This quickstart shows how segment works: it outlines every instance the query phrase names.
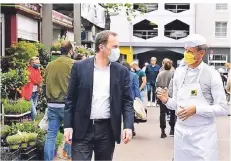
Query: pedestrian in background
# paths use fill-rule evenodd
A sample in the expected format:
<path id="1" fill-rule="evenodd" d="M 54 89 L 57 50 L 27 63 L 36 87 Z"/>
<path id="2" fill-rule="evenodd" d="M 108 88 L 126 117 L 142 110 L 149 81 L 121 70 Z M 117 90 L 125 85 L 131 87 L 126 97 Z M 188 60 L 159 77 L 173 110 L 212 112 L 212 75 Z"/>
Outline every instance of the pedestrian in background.
<path id="1" fill-rule="evenodd" d="M 156 64 L 157 60 L 155 57 L 152 57 L 151 60 L 151 64 L 147 66 L 145 73 L 146 73 L 147 81 L 147 88 L 148 102 L 147 106 L 156 106 L 155 101 L 156 97 L 155 93 L 156 91 L 155 82 L 156 84 L 156 79 L 160 69 L 160 66 Z M 151 97 L 151 93 L 152 95 L 152 100 Z"/>
<path id="2" fill-rule="evenodd" d="M 174 129 L 176 117 L 175 115 L 175 111 L 174 110 L 170 110 L 165 106 L 167 105 L 163 104 L 158 98 L 157 102 L 160 106 L 160 117 L 159 117 L 161 132 L 161 138 L 163 138 L 167 137 L 166 132 L 165 134 L 166 122 L 166 115 L 168 115 L 169 113 L 170 117 L 169 124 L 171 128 L 170 131 L 169 135 L 173 136 L 174 134 Z M 171 72 L 172 67 L 172 63 L 171 60 L 167 59 L 165 59 L 163 67 L 165 68 L 158 74 L 156 82 L 156 88 L 158 88 L 159 87 L 167 90 L 168 87 L 172 78 L 173 74 L 172 70 Z"/>
<path id="3" fill-rule="evenodd" d="M 141 97 L 141 101 L 144 102 L 145 93 L 143 92 L 145 92 L 146 80 L 146 76 L 145 72 L 140 69 L 137 61 L 135 61 L 131 63 L 131 68 L 133 68 L 133 69 L 138 76 L 139 80 L 139 89 Z"/>
<path id="4" fill-rule="evenodd" d="M 123 125 L 122 139 L 126 145 L 132 138 L 132 130 L 134 122 L 134 114 L 133 101 L 130 86 L 130 75 L 127 68 L 117 62 L 120 56 L 119 43 L 117 39 L 117 33 L 106 30 L 97 34 L 95 42 L 96 57 L 91 58 L 76 62 L 73 66 L 66 101 L 64 123 L 64 132 L 65 142 L 72 145 L 72 160 L 91 160 L 93 151 L 94 151 L 95 160 L 112 160 L 115 146 L 115 142 L 120 143 L 121 139 L 121 126 L 122 120 L 121 116 L 123 116 Z"/>
<path id="5" fill-rule="evenodd" d="M 44 149 L 44 160 L 47 161 L 51 161 L 54 159 L 55 149 L 56 139 L 61 123 L 64 119 L 64 115 L 65 99 L 68 87 L 70 75 L 73 63 L 76 62 L 72 59 L 74 52 L 73 47 L 70 41 L 64 41 L 61 45 L 61 56 L 47 65 L 45 73 L 46 89 L 46 93 L 48 105 L 48 132 L 46 138 Z M 64 145 L 65 148 L 67 152 L 68 157 L 69 161 L 71 158 L 70 145 Z"/>
<path id="6" fill-rule="evenodd" d="M 31 116 L 32 120 L 35 120 L 37 113 L 36 109 L 39 95 L 40 91 L 40 85 L 42 81 L 42 78 L 40 70 L 40 61 L 38 57 L 32 57 L 29 62 L 28 70 L 29 74 L 28 79 L 28 83 L 24 86 L 22 87 L 21 92 L 21 97 L 27 100 L 30 100 L 31 104 Z"/>

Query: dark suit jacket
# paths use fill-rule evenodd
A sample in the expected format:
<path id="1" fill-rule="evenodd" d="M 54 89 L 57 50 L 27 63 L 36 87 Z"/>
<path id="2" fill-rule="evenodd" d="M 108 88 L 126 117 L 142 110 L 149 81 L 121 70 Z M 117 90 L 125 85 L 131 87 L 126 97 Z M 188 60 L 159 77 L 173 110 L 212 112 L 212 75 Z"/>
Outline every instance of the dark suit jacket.
<path id="1" fill-rule="evenodd" d="M 93 86 L 94 59 L 95 58 L 90 58 L 75 63 L 72 68 L 71 76 L 65 105 L 64 122 L 64 128 L 73 128 L 73 140 L 82 138 L 86 132 L 90 119 L 92 98 Z M 134 118 L 133 100 L 131 95 L 130 84 L 130 75 L 128 69 L 120 64 L 115 62 L 110 64 L 110 106 L 111 124 L 114 136 L 117 143 L 120 143 L 121 135 L 121 114 L 123 115 L 124 129 L 132 129 Z"/>

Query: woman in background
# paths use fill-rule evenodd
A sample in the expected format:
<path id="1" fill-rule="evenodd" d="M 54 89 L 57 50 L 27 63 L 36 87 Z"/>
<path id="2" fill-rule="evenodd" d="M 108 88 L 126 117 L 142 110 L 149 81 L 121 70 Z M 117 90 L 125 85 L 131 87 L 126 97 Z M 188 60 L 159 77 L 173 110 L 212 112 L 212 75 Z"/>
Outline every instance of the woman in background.
<path id="1" fill-rule="evenodd" d="M 31 114 L 32 120 L 35 120 L 37 113 L 36 108 L 38 100 L 39 93 L 40 89 L 40 85 L 42 81 L 42 78 L 41 73 L 39 68 L 40 66 L 40 61 L 38 57 L 32 57 L 29 62 L 28 70 L 29 74 L 28 83 L 24 86 L 22 88 L 21 93 L 21 97 L 25 99 L 30 101 L 31 103 Z"/>
<path id="2" fill-rule="evenodd" d="M 162 103 L 162 101 L 157 100 L 159 101 L 157 101 L 160 106 L 160 122 L 161 134 L 161 138 L 163 138 L 167 137 L 166 132 L 165 134 L 166 122 L 166 116 L 168 112 L 169 111 L 170 111 L 170 117 L 169 124 L 171 128 L 170 130 L 170 134 L 168 134 L 174 136 L 174 128 L 176 119 L 175 112 L 176 111 L 171 110 L 167 110 L 169 109 Z M 169 59 L 165 61 L 163 65 L 163 71 L 160 72 L 157 77 L 156 84 L 156 88 L 160 87 L 164 89 L 169 87 L 169 85 L 174 73 L 171 71 L 172 67 L 172 63 Z"/>

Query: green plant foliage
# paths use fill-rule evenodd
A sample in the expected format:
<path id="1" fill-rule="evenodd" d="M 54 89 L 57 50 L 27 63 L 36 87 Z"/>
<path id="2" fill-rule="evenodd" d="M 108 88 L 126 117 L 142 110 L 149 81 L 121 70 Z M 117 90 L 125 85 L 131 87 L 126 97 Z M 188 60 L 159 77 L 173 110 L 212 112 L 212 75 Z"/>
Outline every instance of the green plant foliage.
<path id="1" fill-rule="evenodd" d="M 4 103 L 4 108 L 5 114 L 22 114 L 27 112 L 30 111 L 31 106 L 31 102 L 26 100 L 21 99 L 17 101 L 8 100 L 4 100 L 3 105 Z"/>
<path id="2" fill-rule="evenodd" d="M 12 51 L 13 49 L 13 54 L 16 59 L 27 63 L 30 59 L 31 57 L 38 56 L 38 49 L 36 44 L 34 43 L 32 43 L 24 41 L 19 41 L 21 42 L 16 43 L 11 46 Z"/>
<path id="3" fill-rule="evenodd" d="M 10 145 L 18 145 L 22 143 L 23 137 L 22 136 L 17 134 L 17 135 L 8 136 L 6 139 L 7 143 Z"/>
<path id="4" fill-rule="evenodd" d="M 59 132 L 57 136 L 56 145 L 56 147 L 58 147 L 62 146 L 64 139 L 64 138 L 63 134 Z"/>
<path id="5" fill-rule="evenodd" d="M 102 3 L 104 4 L 100 4 L 104 7 L 105 7 L 107 14 L 109 11 L 120 12 L 122 11 L 122 8 L 124 8 L 127 16 L 127 20 L 130 21 L 132 20 L 132 18 L 136 17 L 137 13 L 136 15 L 136 11 L 133 6 L 133 3 Z M 140 9 L 141 13 L 141 14 L 145 13 L 146 8 L 141 2 L 138 7 Z"/>
<path id="6" fill-rule="evenodd" d="M 46 85 L 42 85 L 40 89 L 41 94 L 40 95 L 40 100 L 39 98 L 37 107 L 39 110 L 39 111 L 44 113 L 46 108 L 47 108 L 47 104 L 46 91 Z"/>
<path id="7" fill-rule="evenodd" d="M 76 53 L 78 54 L 82 54 L 86 56 L 94 55 L 95 54 L 93 49 L 89 48 L 86 47 L 88 46 L 78 45 L 80 46 L 76 46 L 75 49 Z"/>
<path id="8" fill-rule="evenodd" d="M 29 134 L 31 133 L 24 132 L 20 133 L 22 134 L 22 139 L 23 137 L 22 142 L 23 143 L 28 143 L 30 141 Z"/>
<path id="9" fill-rule="evenodd" d="M 19 68 L 17 69 L 9 69 L 9 71 L 5 73 L 0 73 L 1 77 L 0 87 L 1 87 L 2 98 L 6 98 L 8 97 L 12 98 L 17 99 L 17 97 L 18 91 L 17 93 L 16 89 L 21 87 L 25 85 L 28 81 L 28 74 L 29 74 L 26 68 Z M 19 95 L 18 96 L 19 98 Z"/>
<path id="10" fill-rule="evenodd" d="M 35 43 L 36 47 L 37 45 L 39 56 L 41 67 L 45 69 L 47 64 L 48 64 L 51 59 L 51 54 L 47 53 L 45 50 L 45 48 L 43 44 L 39 43 Z"/>
<path id="11" fill-rule="evenodd" d="M 1 130 L 1 136 L 5 136 L 9 135 L 10 131 L 10 129 L 11 127 L 7 125 L 6 125 L 2 127 Z"/>
<path id="12" fill-rule="evenodd" d="M 43 130 L 39 128 L 37 124 L 35 122 L 27 121 L 29 122 L 18 123 L 14 124 L 14 122 L 10 128 L 10 130 L 9 135 L 13 135 L 18 134 L 18 130 L 19 131 L 23 133 L 25 132 L 30 133 L 36 133 L 37 135 L 37 143 L 36 145 L 38 149 L 40 149 L 44 147 L 46 131 Z"/>

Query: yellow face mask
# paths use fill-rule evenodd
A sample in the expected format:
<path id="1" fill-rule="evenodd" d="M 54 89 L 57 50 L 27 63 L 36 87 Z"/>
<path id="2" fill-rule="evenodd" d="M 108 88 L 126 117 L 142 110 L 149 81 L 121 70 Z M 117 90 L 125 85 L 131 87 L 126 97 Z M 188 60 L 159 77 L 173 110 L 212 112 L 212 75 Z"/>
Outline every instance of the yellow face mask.
<path id="1" fill-rule="evenodd" d="M 196 62 L 195 57 L 195 55 L 194 55 L 190 52 L 185 51 L 184 54 L 184 61 L 189 65 L 194 64 Z"/>

